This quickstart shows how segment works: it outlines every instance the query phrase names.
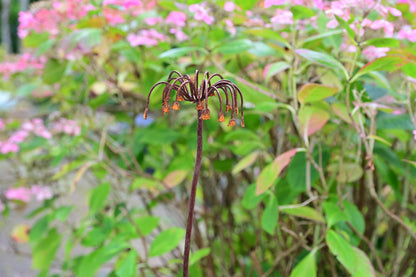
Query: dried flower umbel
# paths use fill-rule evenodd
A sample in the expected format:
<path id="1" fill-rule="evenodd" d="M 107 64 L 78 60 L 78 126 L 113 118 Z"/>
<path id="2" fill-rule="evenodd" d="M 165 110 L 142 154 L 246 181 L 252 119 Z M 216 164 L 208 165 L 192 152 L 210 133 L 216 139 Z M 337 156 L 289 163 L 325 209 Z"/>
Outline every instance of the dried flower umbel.
<path id="1" fill-rule="evenodd" d="M 172 71 L 169 75 L 167 81 L 159 82 L 152 87 L 148 95 L 146 106 L 143 117 L 147 118 L 150 97 L 155 88 L 161 85 L 165 85 L 163 92 L 162 105 L 162 114 L 168 113 L 172 110 L 180 110 L 179 102 L 184 101 L 195 103 L 198 112 L 197 127 L 197 150 L 189 202 L 188 214 L 186 230 L 185 243 L 183 266 L 183 276 L 188 277 L 188 273 L 190 246 L 196 190 L 201 165 L 203 145 L 202 133 L 203 131 L 203 120 L 210 120 L 210 111 L 208 105 L 209 98 L 217 96 L 219 101 L 219 110 L 218 121 L 222 123 L 225 119 L 223 109 L 225 97 L 225 112 L 231 111 L 231 117 L 227 126 L 234 126 L 236 123 L 236 117 L 241 111 L 241 126 L 244 127 L 243 103 L 243 97 L 239 88 L 232 82 L 223 78 L 220 74 L 216 73 L 211 75 L 206 71 L 199 85 L 198 70 L 197 70 L 193 79 L 187 74 L 183 75 L 177 71 Z M 238 108 L 238 98 L 240 101 L 240 112 Z"/>

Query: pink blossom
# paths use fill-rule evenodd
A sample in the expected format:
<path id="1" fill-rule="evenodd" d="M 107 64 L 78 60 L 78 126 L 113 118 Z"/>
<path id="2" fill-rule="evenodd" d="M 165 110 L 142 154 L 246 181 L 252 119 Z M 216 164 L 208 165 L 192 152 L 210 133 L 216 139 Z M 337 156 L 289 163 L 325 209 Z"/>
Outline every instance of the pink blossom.
<path id="1" fill-rule="evenodd" d="M 416 140 L 416 130 L 413 130 L 414 140 Z"/>
<path id="2" fill-rule="evenodd" d="M 46 199 L 51 199 L 53 196 L 53 194 L 49 187 L 34 185 L 31 189 L 31 193 L 36 196 L 37 201 L 42 201 Z"/>
<path id="3" fill-rule="evenodd" d="M 0 130 L 3 130 L 5 127 L 6 126 L 4 120 L 0 118 Z"/>
<path id="4" fill-rule="evenodd" d="M 235 3 L 228 1 L 226 1 L 224 5 L 224 10 L 228 12 L 232 12 L 234 11 L 236 7 Z"/>
<path id="5" fill-rule="evenodd" d="M 368 46 L 362 53 L 365 57 L 366 55 L 367 60 L 371 61 L 378 58 L 385 56 L 386 54 L 390 49 L 391 48 L 386 47 L 382 47 Z"/>
<path id="6" fill-rule="evenodd" d="M 161 18 L 155 17 L 150 17 L 145 19 L 145 23 L 148 25 L 153 26 L 162 21 Z"/>
<path id="7" fill-rule="evenodd" d="M 3 142 L 0 146 L 1 150 L 0 151 L 2 154 L 13 153 L 15 153 L 19 151 L 19 147 L 16 143 L 8 142 Z"/>
<path id="8" fill-rule="evenodd" d="M 32 193 L 30 189 L 22 187 L 17 187 L 19 188 L 10 188 L 6 191 L 5 196 L 7 199 L 12 200 L 19 200 L 27 203 L 28 201 L 29 203 L 30 199 Z"/>
<path id="9" fill-rule="evenodd" d="M 380 19 L 382 20 L 376 20 L 371 24 L 370 28 L 375 30 L 383 28 L 384 32 L 386 36 L 390 37 L 393 35 L 394 31 L 394 26 L 391 22 L 384 20 Z"/>
<path id="10" fill-rule="evenodd" d="M 111 8 L 104 8 L 103 10 L 104 16 L 110 25 L 116 25 L 124 22 L 125 21 L 123 17 L 122 16 L 122 12 L 119 11 Z"/>
<path id="11" fill-rule="evenodd" d="M 16 132 L 10 136 L 8 141 L 11 143 L 20 143 L 24 141 L 29 135 L 29 133 L 23 129 Z"/>
<path id="12" fill-rule="evenodd" d="M 393 16 L 398 17 L 402 16 L 402 15 L 401 11 L 397 9 L 392 7 L 389 7 L 387 8 L 388 10 Z"/>
<path id="13" fill-rule="evenodd" d="M 170 12 L 166 19 L 166 23 L 171 23 L 179 27 L 181 27 L 185 26 L 186 18 L 186 14 L 182 12 L 175 11 L 171 11 L 173 12 Z"/>
<path id="14" fill-rule="evenodd" d="M 276 14 L 275 16 L 271 18 L 271 22 L 274 23 L 282 25 L 286 25 L 293 24 L 293 16 L 292 12 L 287 10 L 282 10 L 278 9 L 276 10 Z"/>
<path id="15" fill-rule="evenodd" d="M 188 36 L 181 30 L 183 29 L 177 28 L 171 28 L 170 31 L 171 34 L 175 34 L 176 39 L 179 41 L 184 41 L 188 39 Z"/>
<path id="16" fill-rule="evenodd" d="M 236 29 L 233 23 L 230 19 L 226 19 L 225 22 L 228 28 L 227 28 L 231 35 L 234 36 L 236 33 Z"/>
<path id="17" fill-rule="evenodd" d="M 127 39 L 131 46 L 135 47 L 139 45 L 157 46 L 158 42 L 156 39 L 147 37 L 142 35 L 136 34 L 129 34 L 127 37 Z"/>
<path id="18" fill-rule="evenodd" d="M 286 0 L 265 0 L 264 5 L 265 8 L 268 8 L 272 6 L 277 6 L 285 4 Z"/>
<path id="19" fill-rule="evenodd" d="M 72 120 L 64 119 L 66 118 L 62 118 L 55 122 L 54 125 L 54 131 L 60 133 L 67 133 L 65 134 L 76 136 L 80 134 L 81 132 L 81 128 L 76 121 Z"/>
<path id="20" fill-rule="evenodd" d="M 189 6 L 189 11 L 196 14 L 194 14 L 194 19 L 199 21 L 203 21 L 207 24 L 210 25 L 213 23 L 214 19 L 213 17 L 209 15 L 208 9 L 206 8 L 204 4 L 194 4 Z"/>
<path id="21" fill-rule="evenodd" d="M 403 26 L 401 30 L 398 33 L 398 38 L 402 39 L 406 39 L 412 42 L 416 42 L 416 29 L 411 30 L 410 26 Z"/>
<path id="22" fill-rule="evenodd" d="M 336 28 L 339 24 L 337 20 L 335 19 L 331 19 L 333 20 L 328 21 L 326 27 L 330 29 L 332 29 Z"/>
<path id="23" fill-rule="evenodd" d="M 132 46 L 134 47 L 140 45 L 156 46 L 159 42 L 162 42 L 166 40 L 166 36 L 158 32 L 154 29 L 149 29 L 151 30 L 142 30 L 137 34 L 128 34 L 127 39 Z"/>
<path id="24" fill-rule="evenodd" d="M 325 9 L 324 8 L 324 5 L 322 0 L 313 0 L 313 3 L 315 7 L 321 10 Z"/>

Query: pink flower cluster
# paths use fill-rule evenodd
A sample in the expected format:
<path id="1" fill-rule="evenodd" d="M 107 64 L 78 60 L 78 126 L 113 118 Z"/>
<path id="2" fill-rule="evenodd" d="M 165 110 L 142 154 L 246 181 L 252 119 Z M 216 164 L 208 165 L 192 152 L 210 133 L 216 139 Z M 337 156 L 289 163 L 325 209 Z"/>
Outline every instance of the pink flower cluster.
<path id="1" fill-rule="evenodd" d="M 406 39 L 413 43 L 416 42 L 416 29 L 411 29 L 411 27 L 409 26 L 403 26 L 401 30 L 398 33 L 398 38 L 402 39 Z"/>
<path id="2" fill-rule="evenodd" d="M 416 140 L 416 130 L 413 130 L 414 140 Z"/>
<path id="3" fill-rule="evenodd" d="M 46 59 L 43 57 L 37 57 L 33 56 L 29 53 L 23 53 L 16 62 L 6 62 L 0 63 L 0 75 L 7 79 L 8 78 L 13 74 L 20 72 L 22 72 L 28 69 L 33 69 L 37 71 L 38 74 L 43 68 L 45 63 L 46 63 Z"/>
<path id="4" fill-rule="evenodd" d="M 203 21 L 207 24 L 210 25 L 214 22 L 214 18 L 209 14 L 209 10 L 204 3 L 200 4 L 194 4 L 189 6 L 189 11 L 192 13 L 194 13 L 194 19 L 199 21 Z"/>
<path id="5" fill-rule="evenodd" d="M 287 10 L 285 10 L 277 9 L 276 12 L 275 16 L 271 18 L 271 22 L 276 24 L 283 25 L 288 25 L 293 24 L 293 15 L 291 11 Z"/>
<path id="6" fill-rule="evenodd" d="M 182 12 L 175 11 L 171 11 L 173 12 L 170 12 L 166 19 L 166 23 L 170 23 L 174 25 L 179 27 L 183 27 L 185 26 L 186 18 L 186 14 Z"/>
<path id="7" fill-rule="evenodd" d="M 46 32 L 55 37 L 59 32 L 59 28 L 58 24 L 61 20 L 61 16 L 54 10 L 43 9 L 33 14 L 30 11 L 26 12 L 19 12 L 19 18 L 18 37 L 22 38 L 26 37 L 30 31 L 34 31 L 40 33 Z"/>
<path id="8" fill-rule="evenodd" d="M 380 47 L 370 46 L 361 52 L 366 57 L 368 61 L 372 61 L 376 59 L 387 55 L 385 54 L 391 49 L 387 47 Z"/>
<path id="9" fill-rule="evenodd" d="M 156 45 L 160 42 L 162 42 L 166 40 L 166 36 L 160 33 L 154 29 L 149 29 L 151 30 L 142 30 L 137 34 L 130 34 L 126 37 L 131 46 L 135 47 L 139 45 L 155 46 Z"/>
<path id="10" fill-rule="evenodd" d="M 19 144 L 25 140 L 30 134 L 31 131 L 37 136 L 43 137 L 47 139 L 53 138 L 51 134 L 46 128 L 43 123 L 43 119 L 36 118 L 30 121 L 26 121 L 21 127 L 21 129 L 15 132 L 9 137 L 7 141 L 1 142 L 0 140 L 0 152 L 3 154 L 11 153 L 15 153 L 19 151 Z"/>
<path id="11" fill-rule="evenodd" d="M 311 7 L 315 7 L 322 10 L 324 9 L 324 5 L 322 0 L 265 0 L 264 5 L 265 8 L 268 8 L 272 6 L 278 6 L 286 4 L 297 5 L 303 5 Z"/>
<path id="12" fill-rule="evenodd" d="M 37 201 L 42 201 L 47 199 L 51 199 L 53 196 L 53 194 L 49 187 L 35 185 L 30 188 L 21 187 L 15 188 L 9 188 L 5 193 L 5 197 L 9 200 L 16 200 L 21 201 L 26 203 L 30 201 L 31 197 L 33 196 L 35 197 Z"/>
<path id="13" fill-rule="evenodd" d="M 81 128 L 76 121 L 63 118 L 60 118 L 58 121 L 53 124 L 53 130 L 58 133 L 64 133 L 73 136 L 78 136 L 81 132 Z"/>
<path id="14" fill-rule="evenodd" d="M 29 135 L 34 134 L 35 136 L 42 137 L 48 140 L 52 138 L 52 133 L 48 130 L 44 124 L 43 120 L 39 118 L 34 118 L 23 123 L 20 130 L 13 133 L 6 141 L 2 142 L 0 140 L 0 153 L 4 154 L 11 153 L 15 153 L 19 151 L 19 144 L 23 142 Z M 56 133 L 64 133 L 73 136 L 79 135 L 81 131 L 81 127 L 74 120 L 70 120 L 62 118 L 53 124 L 53 131 Z M 5 125 L 4 120 L 0 119 L 0 130 L 4 128 Z"/>

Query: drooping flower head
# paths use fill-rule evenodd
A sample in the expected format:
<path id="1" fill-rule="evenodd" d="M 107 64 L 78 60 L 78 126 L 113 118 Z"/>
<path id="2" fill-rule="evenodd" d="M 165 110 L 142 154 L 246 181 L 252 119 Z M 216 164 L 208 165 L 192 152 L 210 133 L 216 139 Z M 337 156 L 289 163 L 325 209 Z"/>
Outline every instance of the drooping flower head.
<path id="1" fill-rule="evenodd" d="M 238 103 L 238 98 L 240 98 L 241 120 L 241 126 L 244 127 L 243 102 L 243 97 L 239 88 L 232 82 L 223 78 L 220 74 L 216 73 L 211 75 L 206 71 L 199 85 L 198 76 L 198 70 L 197 70 L 193 79 L 187 74 L 183 75 L 177 71 L 173 71 L 168 75 L 168 80 L 156 83 L 151 89 L 149 93 L 143 117 L 147 118 L 150 97 L 154 89 L 160 85 L 166 85 L 163 91 L 162 106 L 162 114 L 169 113 L 170 109 L 179 110 L 179 101 L 187 101 L 196 104 L 196 109 L 201 111 L 200 119 L 206 120 L 210 118 L 210 111 L 208 107 L 208 103 L 209 97 L 216 96 L 218 97 L 220 105 L 218 120 L 220 122 L 224 122 L 223 101 L 223 97 L 225 97 L 225 106 L 226 112 L 231 111 L 231 118 L 227 126 L 235 126 L 235 117 L 239 114 Z M 214 78 L 219 79 L 214 84 Z M 173 99 L 173 103 L 170 105 L 171 99 Z"/>

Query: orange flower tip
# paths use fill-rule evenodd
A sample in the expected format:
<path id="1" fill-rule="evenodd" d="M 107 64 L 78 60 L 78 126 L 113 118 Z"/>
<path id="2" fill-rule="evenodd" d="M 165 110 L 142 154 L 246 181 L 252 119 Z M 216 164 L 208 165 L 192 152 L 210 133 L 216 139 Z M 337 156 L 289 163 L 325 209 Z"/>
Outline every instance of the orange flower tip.
<path id="1" fill-rule="evenodd" d="M 236 107 L 234 110 L 237 115 L 239 112 L 238 108 Z"/>
<path id="2" fill-rule="evenodd" d="M 178 102 L 174 102 L 172 105 L 172 109 L 175 110 L 179 110 L 179 103 Z"/>
<path id="3" fill-rule="evenodd" d="M 204 109 L 202 112 L 202 114 L 200 118 L 204 120 L 206 120 L 210 119 L 210 111 L 208 109 Z"/>
<path id="4" fill-rule="evenodd" d="M 245 127 L 245 125 L 244 120 L 241 120 L 241 127 Z"/>
<path id="5" fill-rule="evenodd" d="M 178 100 L 179 102 L 184 100 L 183 96 L 179 95 L 177 98 L 177 102 Z"/>
<path id="6" fill-rule="evenodd" d="M 148 113 L 147 109 L 146 109 L 143 114 L 143 118 L 146 119 L 147 119 L 147 115 Z"/>
<path id="7" fill-rule="evenodd" d="M 197 103 L 196 109 L 199 110 L 203 110 L 204 107 L 203 106 L 201 102 Z"/>
<path id="8" fill-rule="evenodd" d="M 208 95 L 209 97 L 214 96 L 215 96 L 215 93 L 211 91 Z"/>
<path id="9" fill-rule="evenodd" d="M 224 115 L 222 114 L 220 114 L 218 120 L 218 122 L 224 122 L 225 120 Z"/>
<path id="10" fill-rule="evenodd" d="M 226 107 L 226 112 L 227 112 L 232 109 L 231 105 L 227 104 Z"/>
<path id="11" fill-rule="evenodd" d="M 164 114 L 165 113 L 169 113 L 169 106 L 164 106 L 162 110 Z"/>
<path id="12" fill-rule="evenodd" d="M 233 119 L 231 119 L 228 124 L 229 127 L 231 127 L 235 126 L 235 120 Z"/>

